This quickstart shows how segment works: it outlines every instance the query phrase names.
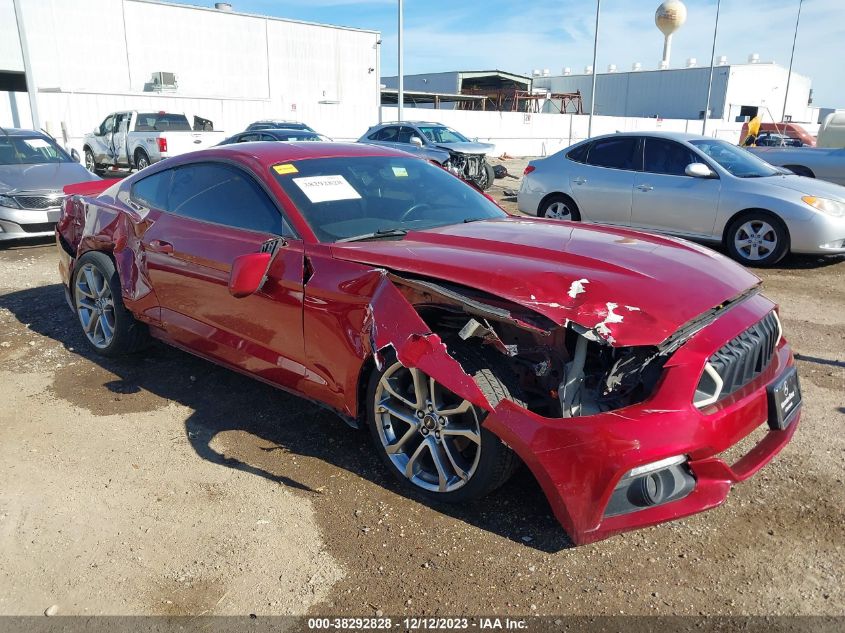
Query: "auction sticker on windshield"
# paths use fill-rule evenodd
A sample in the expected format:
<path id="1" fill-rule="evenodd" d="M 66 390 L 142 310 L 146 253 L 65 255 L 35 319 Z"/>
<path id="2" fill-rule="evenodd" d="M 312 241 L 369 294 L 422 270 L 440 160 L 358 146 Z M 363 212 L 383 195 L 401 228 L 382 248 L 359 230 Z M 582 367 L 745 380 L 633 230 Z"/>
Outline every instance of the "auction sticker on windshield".
<path id="1" fill-rule="evenodd" d="M 362 198 L 359 194 L 342 175 L 327 175 L 325 176 L 318 176 L 294 178 L 293 182 L 299 187 L 312 203 L 358 199 Z"/>
<path id="2" fill-rule="evenodd" d="M 273 169 L 279 174 L 282 175 L 290 174 L 299 172 L 295 165 L 287 163 L 289 164 L 282 164 L 274 165 Z"/>

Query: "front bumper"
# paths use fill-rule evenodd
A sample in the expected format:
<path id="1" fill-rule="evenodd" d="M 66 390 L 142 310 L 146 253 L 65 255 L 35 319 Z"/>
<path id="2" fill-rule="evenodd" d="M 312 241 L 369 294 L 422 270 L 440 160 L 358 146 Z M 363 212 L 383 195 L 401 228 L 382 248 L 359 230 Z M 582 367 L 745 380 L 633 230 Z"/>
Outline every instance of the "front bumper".
<path id="1" fill-rule="evenodd" d="M 811 220 L 804 222 L 795 222 L 789 223 L 790 240 L 791 250 L 796 253 L 829 255 L 840 254 L 845 254 L 845 217 L 835 217 L 819 212 L 815 212 Z"/>
<path id="2" fill-rule="evenodd" d="M 60 212 L 60 208 L 41 210 L 17 209 L 0 206 L 0 241 L 15 239 L 51 236 L 54 232 L 55 225 L 58 220 Z"/>
<path id="3" fill-rule="evenodd" d="M 750 452 L 731 465 L 725 462 L 719 455 L 742 440 L 768 419 L 767 387 L 794 363 L 789 345 L 782 339 L 768 367 L 756 379 L 732 395 L 699 411 L 692 404 L 693 394 L 708 357 L 725 343 L 765 316 L 775 306 L 767 299 L 758 295 L 733 308 L 688 340 L 669 360 L 654 394 L 645 402 L 616 411 L 580 418 L 552 419 L 533 414 L 505 400 L 485 420 L 484 425 L 515 450 L 532 471 L 544 491 L 559 522 L 576 544 L 590 543 L 618 533 L 687 516 L 719 505 L 726 500 L 731 485 L 751 477 L 788 443 L 797 428 L 799 414 L 785 430 L 770 430 Z M 680 499 L 625 514 L 606 516 L 608 503 L 617 484 L 630 469 L 684 454 L 696 484 L 691 493 Z"/>

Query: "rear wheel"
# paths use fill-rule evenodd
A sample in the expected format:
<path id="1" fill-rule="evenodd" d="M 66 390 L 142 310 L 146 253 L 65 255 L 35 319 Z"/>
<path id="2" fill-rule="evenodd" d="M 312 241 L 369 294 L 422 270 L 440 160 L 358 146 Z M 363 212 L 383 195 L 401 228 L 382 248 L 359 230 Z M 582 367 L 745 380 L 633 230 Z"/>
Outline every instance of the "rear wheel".
<path id="1" fill-rule="evenodd" d="M 773 215 L 761 212 L 750 212 L 741 215 L 730 224 L 725 235 L 725 242 L 728 252 L 732 258 L 747 266 L 765 267 L 774 265 L 784 257 L 789 251 L 789 235 L 786 227 L 780 219 Z"/>
<path id="2" fill-rule="evenodd" d="M 84 150 L 84 165 L 86 169 L 90 172 L 94 174 L 98 174 L 98 169 L 95 161 L 93 153 L 91 149 L 86 147 Z"/>
<path id="3" fill-rule="evenodd" d="M 135 351 L 143 347 L 148 341 L 148 332 L 145 325 L 135 320 L 131 313 L 124 306 L 121 295 L 121 288 L 118 274 L 112 261 L 106 254 L 99 252 L 87 252 L 79 259 L 76 265 L 72 282 L 72 291 L 74 307 L 83 332 L 89 344 L 97 353 L 107 356 L 114 356 Z"/>
<path id="4" fill-rule="evenodd" d="M 538 216 L 552 219 L 561 220 L 580 221 L 580 214 L 576 205 L 570 198 L 561 194 L 550 196 L 543 200 L 538 211 Z"/>
<path id="5" fill-rule="evenodd" d="M 144 169 L 150 165 L 150 160 L 146 153 L 142 150 L 138 150 L 135 154 L 135 163 L 136 167 L 139 171 Z"/>
<path id="6" fill-rule="evenodd" d="M 382 370 L 375 370 L 370 380 L 368 392 L 368 422 L 375 446 L 388 469 L 404 483 L 435 501 L 460 502 L 481 497 L 503 484 L 511 475 L 519 462 L 515 454 L 482 425 L 485 412 L 457 395 L 418 369 L 407 368 L 391 357 Z M 455 356 L 494 407 L 505 398 L 521 404 L 517 380 L 512 371 L 481 351 L 464 346 L 456 350 Z"/>

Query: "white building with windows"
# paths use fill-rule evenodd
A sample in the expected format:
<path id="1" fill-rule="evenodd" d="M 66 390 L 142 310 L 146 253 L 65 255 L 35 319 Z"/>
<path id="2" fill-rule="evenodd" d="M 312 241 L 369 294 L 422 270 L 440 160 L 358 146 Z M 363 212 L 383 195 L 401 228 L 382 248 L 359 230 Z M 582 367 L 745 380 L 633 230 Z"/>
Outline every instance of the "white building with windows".
<path id="1" fill-rule="evenodd" d="M 212 121 L 216 130 L 238 132 L 251 122 L 263 118 L 304 121 L 322 133 L 337 139 L 356 139 L 379 118 L 379 32 L 238 13 L 225 4 L 196 7 L 152 0 L 0 0 L 0 126 L 33 127 L 29 95 L 34 95 L 38 124 L 56 137 L 79 149 L 81 137 L 101 122 L 111 111 L 132 109 L 186 113 Z"/>

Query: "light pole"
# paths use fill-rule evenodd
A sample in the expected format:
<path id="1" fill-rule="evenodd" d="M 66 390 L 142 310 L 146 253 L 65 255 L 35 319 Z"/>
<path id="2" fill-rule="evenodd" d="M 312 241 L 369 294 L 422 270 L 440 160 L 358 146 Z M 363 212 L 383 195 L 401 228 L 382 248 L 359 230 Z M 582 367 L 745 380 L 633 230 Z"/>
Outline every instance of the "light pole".
<path id="1" fill-rule="evenodd" d="M 795 28 L 793 41 L 786 87 L 785 86 L 784 105 L 782 115 L 782 123 L 786 118 L 786 114 L 787 102 L 791 78 L 796 43 L 800 19 L 800 17 L 803 0 L 799 0 L 799 5 Z"/>
<path id="2" fill-rule="evenodd" d="M 707 124 L 710 107 L 712 84 L 714 69 L 715 51 L 718 27 L 721 0 L 718 0 L 711 53 L 711 57 L 707 92 L 706 106 L 704 111 L 702 129 L 702 135 L 706 135 Z"/>
<path id="3" fill-rule="evenodd" d="M 20 0 L 13 0 L 13 4 L 20 44 L 25 74 L 25 79 L 30 106 L 33 129 L 37 130 L 41 128 L 41 124 L 39 118 L 37 103 L 37 89 L 33 71 L 29 55 L 29 49 L 27 41 L 23 15 Z"/>
<path id="4" fill-rule="evenodd" d="M 403 0 L 398 0 L 398 96 L 398 120 L 403 121 L 404 86 L 403 75 Z"/>
<path id="5" fill-rule="evenodd" d="M 592 81 L 588 130 L 588 138 L 590 138 L 592 134 L 592 126 L 595 107 L 596 81 L 597 68 L 596 64 L 597 56 L 597 45 L 599 33 L 600 19 L 600 12 L 601 0 L 597 0 L 595 33 L 594 40 L 593 60 L 592 69 Z"/>

